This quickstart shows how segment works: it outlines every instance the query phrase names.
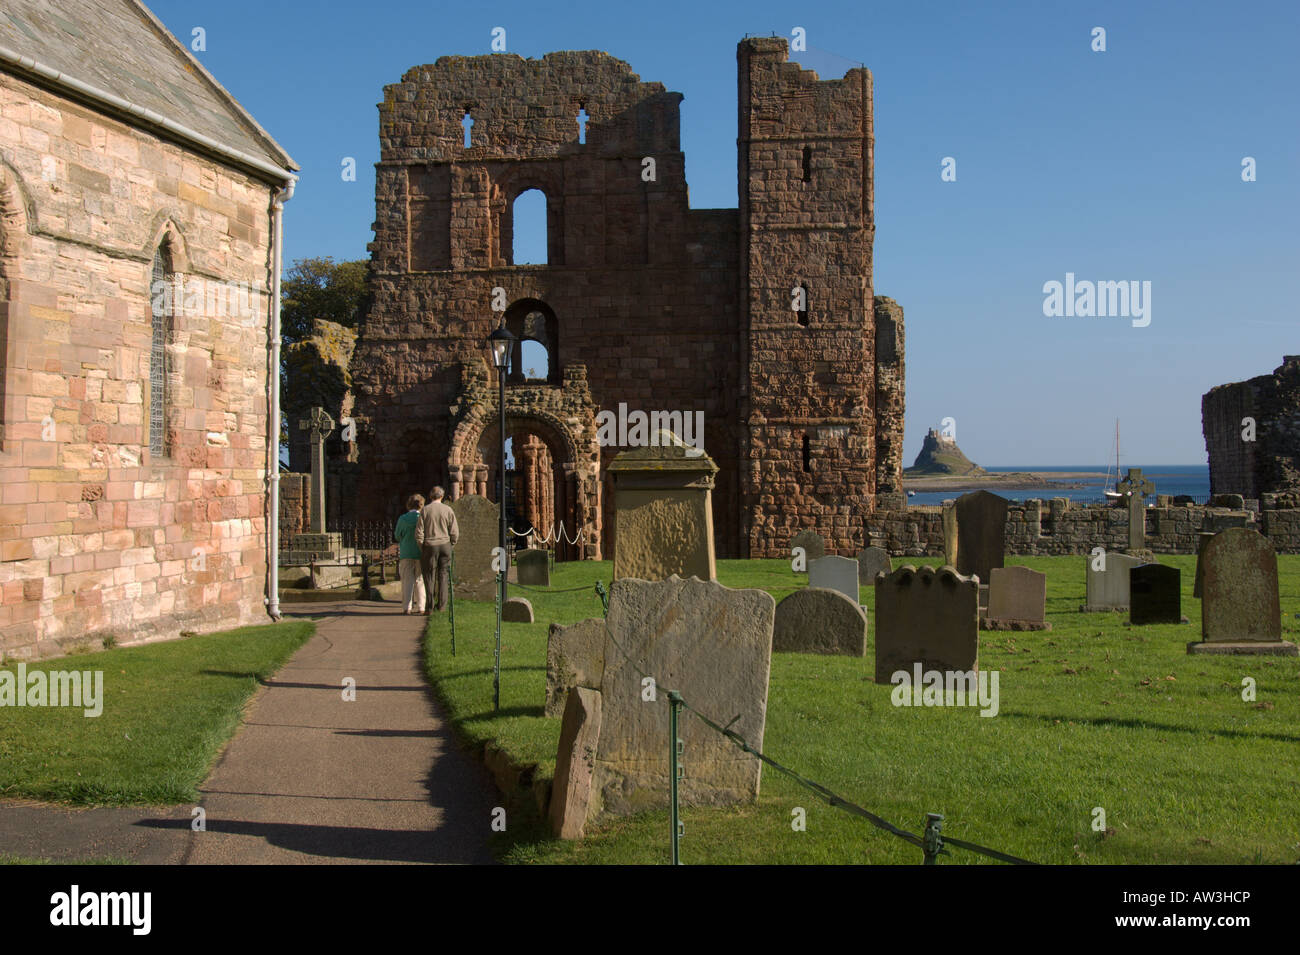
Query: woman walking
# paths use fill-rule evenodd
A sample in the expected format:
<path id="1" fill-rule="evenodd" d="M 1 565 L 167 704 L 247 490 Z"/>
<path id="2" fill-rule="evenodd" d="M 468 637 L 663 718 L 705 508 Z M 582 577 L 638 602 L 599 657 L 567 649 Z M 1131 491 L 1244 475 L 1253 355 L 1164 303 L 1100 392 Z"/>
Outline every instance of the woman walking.
<path id="1" fill-rule="evenodd" d="M 398 543 L 399 573 L 402 584 L 402 603 L 406 614 L 422 611 L 425 603 L 424 586 L 421 573 L 421 549 L 416 537 L 416 530 L 424 500 L 422 495 L 416 494 L 409 497 L 406 502 L 408 510 L 397 521 L 393 539 Z"/>

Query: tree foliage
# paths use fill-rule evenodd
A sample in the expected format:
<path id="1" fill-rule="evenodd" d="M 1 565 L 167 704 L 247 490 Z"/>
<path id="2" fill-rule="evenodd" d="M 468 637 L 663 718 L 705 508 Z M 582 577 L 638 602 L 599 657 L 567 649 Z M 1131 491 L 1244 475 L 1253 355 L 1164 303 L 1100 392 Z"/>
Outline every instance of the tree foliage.
<path id="1" fill-rule="evenodd" d="M 314 320 L 328 320 L 355 330 L 360 322 L 365 300 L 365 278 L 368 264 L 366 260 L 335 262 L 331 256 L 295 260 L 282 279 L 281 330 L 284 344 L 300 342 L 312 334 Z"/>

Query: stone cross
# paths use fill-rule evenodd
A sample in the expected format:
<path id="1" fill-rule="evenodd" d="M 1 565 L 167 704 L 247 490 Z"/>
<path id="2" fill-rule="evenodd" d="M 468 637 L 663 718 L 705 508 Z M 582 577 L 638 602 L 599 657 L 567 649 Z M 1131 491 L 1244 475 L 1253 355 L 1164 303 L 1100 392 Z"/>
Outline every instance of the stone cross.
<path id="1" fill-rule="evenodd" d="M 310 409 L 308 418 L 300 420 L 298 424 L 300 430 L 310 431 L 311 448 L 310 533 L 322 534 L 326 533 L 325 505 L 325 474 L 324 441 L 334 430 L 335 422 L 323 407 L 315 406 Z"/>
<path id="2" fill-rule="evenodd" d="M 1145 522 L 1144 497 L 1155 491 L 1155 485 L 1149 480 L 1143 477 L 1141 469 L 1129 468 L 1124 480 L 1117 485 L 1117 489 L 1128 498 L 1128 549 L 1137 550 L 1144 548 Z"/>

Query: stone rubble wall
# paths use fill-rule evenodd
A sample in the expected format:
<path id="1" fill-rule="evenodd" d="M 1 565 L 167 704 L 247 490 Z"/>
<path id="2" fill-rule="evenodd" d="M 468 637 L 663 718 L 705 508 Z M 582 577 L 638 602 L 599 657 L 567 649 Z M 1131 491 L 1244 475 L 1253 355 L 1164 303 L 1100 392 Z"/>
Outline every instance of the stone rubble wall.
<path id="1" fill-rule="evenodd" d="M 1034 500 L 1010 504 L 1006 527 L 1006 553 L 1038 556 L 1088 554 L 1095 546 L 1120 551 L 1127 547 L 1127 509 L 1120 507 L 1071 505 L 1066 499 Z M 1156 553 L 1196 554 L 1200 532 L 1247 525 L 1267 536 L 1278 553 L 1300 553 L 1300 506 L 1260 509 L 1260 502 L 1247 500 L 1243 508 L 1192 506 L 1149 507 L 1145 510 L 1147 547 Z M 926 506 L 878 512 L 864 523 L 870 545 L 885 547 L 892 556 L 939 556 L 943 555 L 942 506 Z"/>

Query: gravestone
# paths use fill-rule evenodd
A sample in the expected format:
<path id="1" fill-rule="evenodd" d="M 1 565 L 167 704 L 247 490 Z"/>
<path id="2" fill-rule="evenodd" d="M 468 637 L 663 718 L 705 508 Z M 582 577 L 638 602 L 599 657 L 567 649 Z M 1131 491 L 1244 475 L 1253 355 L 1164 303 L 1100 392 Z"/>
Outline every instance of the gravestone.
<path id="1" fill-rule="evenodd" d="M 827 556 L 808 562 L 808 586 L 814 588 L 830 589 L 841 593 L 856 605 L 859 603 L 859 577 L 858 562 L 854 559 L 837 556 Z"/>
<path id="2" fill-rule="evenodd" d="M 524 549 L 516 552 L 514 559 L 518 575 L 518 584 L 526 586 L 549 587 L 550 583 L 550 574 L 549 555 L 548 551 L 541 549 Z"/>
<path id="3" fill-rule="evenodd" d="M 825 543 L 821 536 L 812 530 L 801 530 L 791 539 L 790 546 L 791 553 L 796 548 L 804 548 L 806 559 L 810 565 L 813 560 L 819 559 L 825 556 Z"/>
<path id="4" fill-rule="evenodd" d="M 581 686 L 596 689 L 600 688 L 604 667 L 604 651 L 606 636 L 605 620 L 601 618 L 589 618 L 567 626 L 553 624 L 549 627 L 547 646 L 547 676 L 544 712 L 545 716 L 560 716 L 564 711 L 567 698 L 573 687 Z"/>
<path id="5" fill-rule="evenodd" d="M 282 565 L 296 565 L 318 562 L 335 562 L 355 557 L 355 549 L 342 547 L 342 533 L 326 531 L 325 472 L 324 441 L 334 430 L 335 422 L 322 406 L 310 408 L 309 416 L 297 422 L 299 429 L 309 432 L 310 444 L 309 508 L 310 512 L 307 532 L 292 535 L 289 549 L 278 554 L 278 562 Z"/>
<path id="6" fill-rule="evenodd" d="M 502 622 L 511 622 L 534 623 L 534 613 L 531 603 L 528 599 L 520 597 L 508 597 L 502 607 Z"/>
<path id="7" fill-rule="evenodd" d="M 1188 644 L 1188 652 L 1196 654 L 1259 654 L 1297 656 L 1297 644 L 1282 640 L 1277 558 L 1272 544 L 1258 532 L 1243 527 L 1221 531 L 1204 545 L 1198 567 L 1203 567 L 1202 642 Z"/>
<path id="8" fill-rule="evenodd" d="M 875 682 L 889 684 L 891 675 L 898 670 L 912 671 L 914 664 L 920 663 L 923 670 L 957 671 L 968 672 L 978 668 L 978 584 L 973 578 L 960 575 L 949 565 L 939 569 L 907 565 L 875 580 Z"/>
<path id="9" fill-rule="evenodd" d="M 631 578 L 658 581 L 676 575 L 711 580 L 716 578 L 716 572 L 711 492 L 718 467 L 706 453 L 689 446 L 667 429 L 658 433 L 658 444 L 620 452 L 609 466 L 614 492 L 614 579 Z"/>
<path id="10" fill-rule="evenodd" d="M 956 539 L 957 561 L 954 569 L 962 576 L 978 575 L 981 586 L 990 584 L 991 569 L 1004 566 L 1005 535 L 1008 506 L 1007 500 L 989 492 L 981 490 L 963 495 L 956 500 L 954 507 L 957 528 Z"/>
<path id="11" fill-rule="evenodd" d="M 1214 537 L 1216 532 L 1207 532 L 1203 531 L 1198 533 L 1197 560 L 1193 592 L 1193 596 L 1199 599 L 1203 597 L 1203 577 L 1204 567 L 1202 558 L 1205 546 Z"/>
<path id="12" fill-rule="evenodd" d="M 859 575 L 859 583 L 874 584 L 876 573 L 883 573 L 888 574 L 892 572 L 892 564 L 888 551 L 879 547 L 869 547 L 859 553 L 858 557 Z"/>
<path id="13" fill-rule="evenodd" d="M 944 555 L 944 564 L 957 567 L 958 534 L 957 517 L 955 502 L 945 501 L 942 506 L 942 524 Z"/>
<path id="14" fill-rule="evenodd" d="M 1128 503 L 1128 550 L 1133 551 L 1143 551 L 1145 547 L 1145 515 L 1144 496 L 1155 492 L 1155 485 L 1149 480 L 1143 477 L 1141 469 L 1129 468 L 1125 478 L 1117 484 L 1117 490 L 1126 496 Z"/>
<path id="15" fill-rule="evenodd" d="M 1130 602 L 1130 570 L 1142 563 L 1141 559 L 1125 554 L 1106 552 L 1104 570 L 1093 570 L 1093 556 L 1086 557 L 1086 602 L 1081 608 L 1081 612 L 1128 611 Z"/>
<path id="16" fill-rule="evenodd" d="M 673 577 L 657 582 L 618 578 L 611 586 L 602 682 L 602 720 L 588 819 L 667 807 L 669 799 L 669 709 L 663 697 L 669 689 L 679 690 L 686 702 L 714 720 L 727 724 L 754 748 L 761 750 L 765 724 L 775 604 L 772 597 L 761 589 L 732 590 L 715 582 Z M 687 713 L 679 724 L 679 736 L 684 742 L 686 772 L 680 784 L 680 800 L 687 805 L 724 805 L 754 801 L 759 793 L 761 763 Z M 658 702 L 645 702 L 643 674 L 655 680 Z"/>
<path id="17" fill-rule="evenodd" d="M 809 586 L 786 597 L 776 606 L 773 639 L 773 651 L 831 654 L 861 657 L 865 655 L 868 621 L 866 613 L 857 603 L 838 591 Z"/>
<path id="18" fill-rule="evenodd" d="M 311 589 L 332 589 L 350 586 L 352 578 L 350 566 L 333 563 L 315 563 L 310 566 Z"/>
<path id="19" fill-rule="evenodd" d="M 982 623 L 988 630 L 1050 630 L 1051 626 L 1045 619 L 1046 574 L 1021 566 L 993 568 L 991 572 L 990 590 L 987 617 Z"/>
<path id="20" fill-rule="evenodd" d="M 1176 568 L 1156 563 L 1147 563 L 1130 569 L 1130 624 L 1135 625 L 1174 623 L 1183 622 L 1180 603 L 1181 595 L 1180 571 Z"/>
<path id="21" fill-rule="evenodd" d="M 596 754 L 602 723 L 602 698 L 599 691 L 579 686 L 569 694 L 563 713 L 559 745 L 549 807 L 549 816 L 553 833 L 560 839 L 579 839 L 583 836 L 588 812 Z"/>
<path id="22" fill-rule="evenodd" d="M 492 601 L 497 591 L 496 572 L 493 568 L 492 550 L 499 546 L 499 511 L 497 505 L 479 495 L 463 495 L 449 505 L 456 514 L 459 536 L 454 548 L 455 580 L 455 598 L 483 601 Z"/>

